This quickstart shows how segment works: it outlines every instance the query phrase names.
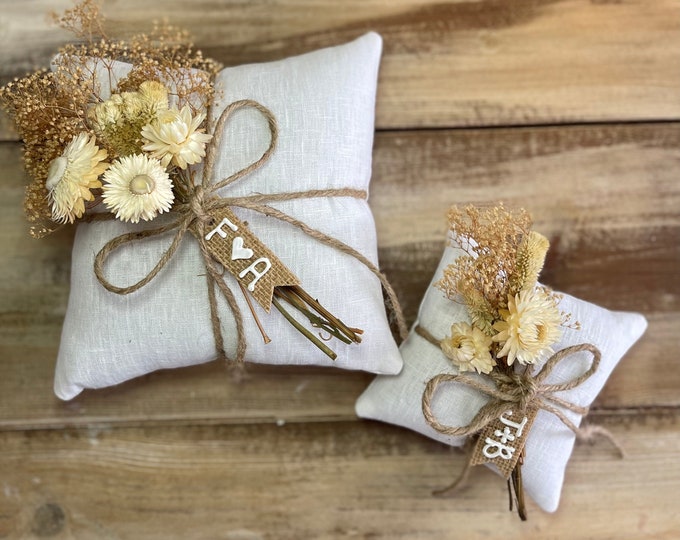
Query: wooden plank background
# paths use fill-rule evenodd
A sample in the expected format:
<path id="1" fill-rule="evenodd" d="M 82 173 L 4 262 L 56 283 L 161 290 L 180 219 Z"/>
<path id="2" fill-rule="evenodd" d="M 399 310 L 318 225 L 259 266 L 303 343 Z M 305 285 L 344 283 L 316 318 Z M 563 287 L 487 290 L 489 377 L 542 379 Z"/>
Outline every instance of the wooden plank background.
<path id="1" fill-rule="evenodd" d="M 371 203 L 378 227 L 381 265 L 393 282 L 411 322 L 443 248 L 444 214 L 450 203 L 503 201 L 527 207 L 552 243 L 544 281 L 559 289 L 613 309 L 642 311 L 649 319 L 649 331 L 618 367 L 590 414 L 613 431 L 629 452 L 625 462 L 615 458 L 606 444 L 578 445 L 568 470 L 561 508 L 551 516 L 530 505 L 530 522 L 523 524 L 506 510 L 505 487 L 491 474 L 476 470 L 468 487 L 454 499 L 434 499 L 429 493 L 459 471 L 464 457 L 446 447 L 400 428 L 356 420 L 352 406 L 372 376 L 329 369 L 251 367 L 251 379 L 236 385 L 219 363 L 153 374 L 112 389 L 86 393 L 66 404 L 52 396 L 52 377 L 69 287 L 71 231 L 61 231 L 46 241 L 31 240 L 20 210 L 24 183 L 19 144 L 5 117 L 0 117 L 0 399 L 0 538 L 428 538 L 531 538 L 676 538 L 680 527 L 676 499 L 680 486 L 680 372 L 677 368 L 680 324 L 680 0 L 501 0 L 433 2 L 425 0 L 276 1 L 103 0 L 111 33 L 128 35 L 146 29 L 150 19 L 164 16 L 189 28 L 202 50 L 227 65 L 270 60 L 348 41 L 370 28 L 381 33 L 386 43 L 380 77 Z M 0 3 L 0 84 L 46 61 L 67 35 L 49 25 L 45 12 L 70 7 L 68 0 Z"/>

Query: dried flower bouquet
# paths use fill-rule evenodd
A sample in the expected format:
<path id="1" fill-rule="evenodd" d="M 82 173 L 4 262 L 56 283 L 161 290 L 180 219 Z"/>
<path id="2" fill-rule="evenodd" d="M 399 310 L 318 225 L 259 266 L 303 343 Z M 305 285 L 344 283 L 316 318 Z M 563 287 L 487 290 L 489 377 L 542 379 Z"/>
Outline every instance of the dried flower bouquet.
<path id="1" fill-rule="evenodd" d="M 99 9 L 92 0 L 84 0 L 56 20 L 84 42 L 63 46 L 53 61 L 53 70 L 42 70 L 10 83 L 0 90 L 0 102 L 14 119 L 24 143 L 24 162 L 32 180 L 26 190 L 25 210 L 34 237 L 44 237 L 62 225 L 83 221 L 114 219 L 131 223 L 151 221 L 161 214 L 189 207 L 200 199 L 197 188 L 206 157 L 217 142 L 207 123 L 208 112 L 215 96 L 214 78 L 221 66 L 193 48 L 186 33 L 166 24 L 155 26 L 152 32 L 134 37 L 127 41 L 111 39 L 105 34 Z M 302 288 L 293 275 L 287 272 L 287 277 L 273 287 L 273 299 L 261 303 L 268 312 L 271 304 L 304 336 L 333 360 L 336 355 L 317 332 L 348 343 L 360 343 L 362 330 L 348 326 L 330 313 Z M 273 254 L 259 259 L 237 276 L 252 315 L 265 343 L 270 340 L 246 292 L 269 270 L 270 259 L 276 265 Z M 217 225 L 215 219 L 205 220 L 199 211 L 197 230 L 192 220 L 184 228 L 195 234 L 203 234 L 203 227 Z M 115 76 L 115 63 L 131 63 L 130 73 L 120 79 Z M 115 292 L 125 294 L 137 289 L 111 287 L 103 281 L 104 286 Z M 242 247 L 231 259 L 244 258 L 253 251 Z M 311 331 L 289 312 L 290 307 L 315 330 Z M 273 124 L 271 152 L 276 144 L 276 132 Z M 218 282 L 217 273 L 208 266 L 213 278 Z"/>

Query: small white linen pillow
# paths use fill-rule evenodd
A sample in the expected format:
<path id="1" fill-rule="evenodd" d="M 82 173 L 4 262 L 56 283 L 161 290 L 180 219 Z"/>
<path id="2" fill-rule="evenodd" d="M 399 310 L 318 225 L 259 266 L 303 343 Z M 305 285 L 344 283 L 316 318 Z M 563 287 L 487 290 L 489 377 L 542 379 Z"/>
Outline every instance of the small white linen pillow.
<path id="1" fill-rule="evenodd" d="M 422 412 L 422 397 L 427 381 L 441 373 L 458 374 L 457 370 L 439 348 L 412 331 L 401 347 L 405 367 L 398 376 L 378 376 L 356 402 L 356 412 L 359 417 L 378 420 L 405 427 L 452 446 L 462 446 L 466 438 L 443 435 L 427 424 Z M 581 407 L 588 407 L 598 395 L 612 371 L 624 354 L 643 334 L 648 324 L 641 314 L 611 311 L 565 294 L 559 305 L 560 310 L 572 314 L 573 320 L 581 323 L 581 330 L 564 328 L 561 341 L 552 347 L 555 351 L 586 342 L 595 345 L 602 353 L 599 369 L 587 380 L 572 390 L 559 392 L 558 396 Z M 566 466 L 574 446 L 575 434 L 553 414 L 540 409 L 525 444 L 527 458 L 522 468 L 525 492 L 545 511 L 554 512 L 558 507 Z M 421 304 L 416 324 L 426 329 L 438 340 L 448 336 L 453 322 L 470 321 L 464 304 L 450 301 L 434 284 L 443 277 L 443 270 L 464 252 L 458 248 L 447 247 L 439 266 Z M 489 399 L 480 393 L 462 384 L 453 383 L 440 386 L 431 405 L 437 420 L 446 426 L 463 426 L 469 424 L 475 414 Z M 585 351 L 571 355 L 558 364 L 544 384 L 553 384 L 573 379 L 586 371 L 591 363 L 591 355 Z M 580 424 L 582 417 L 573 411 L 562 411 L 576 426 Z"/>
<path id="2" fill-rule="evenodd" d="M 252 99 L 271 109 L 279 125 L 278 147 L 264 166 L 219 191 L 223 197 L 340 188 L 367 190 L 370 181 L 377 77 L 382 45 L 380 36 L 371 32 L 350 43 L 275 62 L 227 68 L 218 73 L 219 100 L 213 110 L 214 120 L 228 104 L 241 99 Z M 217 354 L 211 323 L 204 263 L 196 241 L 188 234 L 172 259 L 156 278 L 136 292 L 123 296 L 108 292 L 97 280 L 92 268 L 95 255 L 108 240 L 129 231 L 155 227 L 164 222 L 163 215 L 156 221 L 133 226 L 115 220 L 80 224 L 74 241 L 70 295 L 56 368 L 55 393 L 60 399 L 71 399 L 87 388 L 104 388 L 156 370 L 197 364 L 213 360 Z M 236 282 L 230 276 L 226 277 L 244 316 L 247 361 L 272 364 L 321 365 L 391 374 L 398 373 L 403 365 L 386 317 L 380 281 L 368 268 L 350 256 L 326 246 L 285 223 L 247 210 L 233 209 L 240 219 L 299 277 L 302 287 L 347 325 L 364 329 L 362 344 L 347 345 L 334 339 L 332 347 L 339 357 L 333 362 L 297 332 L 274 308 L 269 315 L 255 305 L 272 343 L 265 345 Z M 377 246 L 374 220 L 366 200 L 350 197 L 319 197 L 270 204 L 274 207 L 353 247 L 377 266 Z M 265 119 L 254 109 L 239 109 L 226 123 L 214 171 L 214 180 L 221 180 L 258 159 L 270 142 L 270 133 Z M 121 288 L 135 283 L 154 266 L 172 239 L 168 235 L 149 239 L 113 252 L 105 265 L 106 279 Z M 218 305 L 227 356 L 234 357 L 236 348 L 236 325 L 227 304 L 218 291 Z"/>

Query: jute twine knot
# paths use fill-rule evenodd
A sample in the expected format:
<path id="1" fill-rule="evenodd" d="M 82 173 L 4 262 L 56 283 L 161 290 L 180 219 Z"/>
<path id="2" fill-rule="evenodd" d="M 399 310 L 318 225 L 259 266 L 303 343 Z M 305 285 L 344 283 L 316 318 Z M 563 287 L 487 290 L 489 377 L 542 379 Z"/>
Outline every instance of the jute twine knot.
<path id="1" fill-rule="evenodd" d="M 225 280 L 223 273 L 211 255 L 204 238 L 205 230 L 211 219 L 210 211 L 231 207 L 248 209 L 290 224 L 318 242 L 351 256 L 377 276 L 387 296 L 402 339 L 406 338 L 408 331 L 398 299 L 387 279 L 372 262 L 356 250 L 343 242 L 311 227 L 299 220 L 269 205 L 276 202 L 323 197 L 349 197 L 367 200 L 367 191 L 348 188 L 343 188 L 267 194 L 256 194 L 240 197 L 219 197 L 217 192 L 263 166 L 274 152 L 278 139 L 278 129 L 275 117 L 269 109 L 254 100 L 241 100 L 232 103 L 226 107 L 215 124 L 212 139 L 207 148 L 201 183 L 187 187 L 192 191 L 187 202 L 176 204 L 172 212 L 178 218 L 166 225 L 137 232 L 123 234 L 107 242 L 95 256 L 94 271 L 99 282 L 108 290 L 124 296 L 138 290 L 153 280 L 174 255 L 187 232 L 191 233 L 199 245 L 207 271 L 208 293 L 213 333 L 219 357 L 226 358 L 215 292 L 216 287 L 222 293 L 234 317 L 237 331 L 237 345 L 235 361 L 240 364 L 244 359 L 246 346 L 243 328 L 243 317 L 234 295 Z M 226 121 L 236 111 L 245 108 L 254 108 L 266 119 L 271 138 L 269 146 L 257 160 L 223 180 L 213 182 L 213 174 L 218 150 Z M 174 234 L 172 242 L 152 269 L 136 283 L 128 286 L 118 286 L 111 283 L 104 275 L 104 265 L 111 253 L 123 246 L 170 232 Z M 91 221 L 113 219 L 113 214 L 93 214 Z"/>
<path id="2" fill-rule="evenodd" d="M 189 207 L 191 212 L 195 218 L 203 223 L 205 226 L 211 219 L 210 217 L 204 208 L 205 192 L 202 186 L 198 184 L 194 189 L 193 193 L 189 201 Z"/>
<path id="3" fill-rule="evenodd" d="M 494 374 L 493 379 L 500 393 L 504 395 L 506 401 L 513 403 L 517 403 L 520 410 L 526 410 L 527 406 L 536 399 L 539 387 L 536 381 L 533 377 L 518 373 L 513 372 L 509 374 L 502 373 Z"/>

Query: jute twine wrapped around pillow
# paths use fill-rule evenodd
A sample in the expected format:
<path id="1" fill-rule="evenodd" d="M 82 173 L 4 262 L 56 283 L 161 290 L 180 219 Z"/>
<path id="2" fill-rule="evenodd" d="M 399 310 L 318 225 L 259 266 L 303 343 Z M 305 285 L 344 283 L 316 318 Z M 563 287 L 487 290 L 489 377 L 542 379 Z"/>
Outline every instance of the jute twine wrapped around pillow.
<path id="1" fill-rule="evenodd" d="M 110 292 L 121 295 L 130 294 L 149 284 L 173 257 L 187 232 L 197 241 L 207 270 L 207 283 L 212 327 L 219 356 L 226 359 L 215 292 L 216 286 L 226 299 L 236 322 L 238 343 L 235 362 L 243 363 L 247 346 L 243 329 L 243 315 L 224 276 L 226 270 L 237 280 L 247 299 L 246 288 L 266 312 L 270 311 L 272 302 L 278 303 L 274 296 L 278 287 L 290 288 L 285 297 L 295 292 L 310 304 L 315 304 L 327 321 L 333 321 L 344 335 L 353 342 L 360 343 L 358 332 L 348 327 L 325 310 L 301 288 L 298 278 L 229 209 L 233 207 L 245 208 L 282 221 L 295 227 L 313 239 L 352 257 L 368 268 L 380 281 L 386 293 L 401 335 L 404 339 L 408 332 L 397 297 L 386 278 L 373 263 L 355 249 L 340 241 L 269 205 L 269 203 L 323 197 L 349 197 L 367 199 L 367 191 L 348 188 L 315 190 L 270 194 L 256 194 L 243 197 L 217 196 L 217 191 L 247 176 L 267 162 L 276 149 L 278 130 L 275 117 L 266 107 L 252 100 L 239 100 L 226 107 L 217 120 L 207 154 L 200 184 L 186 187 L 190 190 L 186 202 L 173 208 L 176 219 L 161 227 L 122 234 L 108 241 L 97 254 L 94 260 L 94 272 L 99 282 Z M 247 107 L 255 108 L 266 119 L 271 135 L 269 146 L 258 160 L 217 183 L 212 181 L 214 166 L 225 123 L 234 111 Z M 173 233 L 173 240 L 153 268 L 140 280 L 129 286 L 115 286 L 104 275 L 104 265 L 110 254 L 129 245 L 166 233 Z M 114 219 L 112 213 L 90 215 L 91 220 Z M 310 336 L 321 349 L 326 346 Z M 258 262 L 264 266 L 262 271 L 257 268 Z M 265 341 L 270 340 L 262 329 Z"/>

